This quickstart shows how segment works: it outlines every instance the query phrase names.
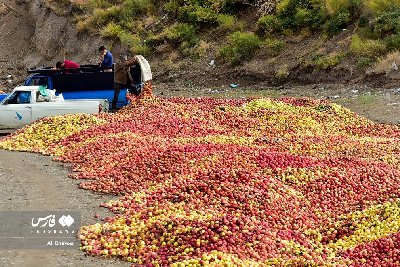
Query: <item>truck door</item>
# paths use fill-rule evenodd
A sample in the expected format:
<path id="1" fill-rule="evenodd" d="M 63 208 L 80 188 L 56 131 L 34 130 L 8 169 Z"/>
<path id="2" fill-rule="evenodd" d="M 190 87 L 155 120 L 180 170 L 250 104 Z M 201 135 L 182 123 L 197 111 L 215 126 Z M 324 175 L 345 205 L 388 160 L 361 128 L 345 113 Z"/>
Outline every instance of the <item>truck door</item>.
<path id="1" fill-rule="evenodd" d="M 17 91 L 10 95 L 7 99 L 5 103 L 1 107 L 1 117 L 3 118 L 4 124 L 10 128 L 19 128 L 32 122 L 32 112 L 31 95 L 31 91 Z"/>

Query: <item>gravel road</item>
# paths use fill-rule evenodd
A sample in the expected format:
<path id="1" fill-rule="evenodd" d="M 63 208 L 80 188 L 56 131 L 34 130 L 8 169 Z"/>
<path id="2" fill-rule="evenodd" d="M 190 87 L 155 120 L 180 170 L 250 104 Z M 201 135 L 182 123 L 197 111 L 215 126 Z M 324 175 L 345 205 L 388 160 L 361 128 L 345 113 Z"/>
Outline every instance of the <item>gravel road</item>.
<path id="1" fill-rule="evenodd" d="M 30 153 L 14 152 L 0 150 L 0 211 L 75 211 L 81 213 L 81 219 L 83 224 L 93 224 L 101 221 L 93 216 L 98 212 L 102 217 L 110 215 L 106 209 L 99 207 L 100 203 L 110 200 L 114 197 L 76 188 L 79 181 L 66 177 L 69 171 L 66 165 L 52 161 L 50 157 Z M 21 267 L 26 266 L 32 267 L 79 266 L 129 266 L 129 263 L 121 261 L 117 259 L 104 259 L 97 257 L 87 257 L 78 249 L 56 250 L 26 250 L 16 249 L 10 250 L 0 250 L 0 266 L 17 266 Z"/>

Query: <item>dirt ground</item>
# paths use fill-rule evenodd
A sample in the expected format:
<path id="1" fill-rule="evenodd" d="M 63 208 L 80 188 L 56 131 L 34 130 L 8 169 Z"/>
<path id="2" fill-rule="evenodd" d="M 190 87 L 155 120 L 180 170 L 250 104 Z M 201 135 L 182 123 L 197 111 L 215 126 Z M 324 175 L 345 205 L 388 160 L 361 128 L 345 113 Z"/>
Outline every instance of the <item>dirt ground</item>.
<path id="1" fill-rule="evenodd" d="M 84 190 L 77 190 L 78 181 L 67 177 L 68 171 L 65 165 L 52 161 L 50 157 L 30 153 L 14 152 L 0 150 L 0 211 L 73 211 L 80 212 L 82 223 L 87 225 L 99 222 L 102 217 L 109 215 L 106 209 L 99 207 L 99 204 L 112 199 L 112 196 L 92 192 Z M 0 250 L 0 266 L 42 267 L 69 266 L 97 266 L 130 266 L 127 262 L 123 262 L 115 259 L 104 259 L 85 256 L 79 249 L 55 250 L 50 249 L 42 250 L 22 250 L 14 249 L 12 250 Z M 95 218 L 94 213 L 100 213 L 100 218 Z"/>

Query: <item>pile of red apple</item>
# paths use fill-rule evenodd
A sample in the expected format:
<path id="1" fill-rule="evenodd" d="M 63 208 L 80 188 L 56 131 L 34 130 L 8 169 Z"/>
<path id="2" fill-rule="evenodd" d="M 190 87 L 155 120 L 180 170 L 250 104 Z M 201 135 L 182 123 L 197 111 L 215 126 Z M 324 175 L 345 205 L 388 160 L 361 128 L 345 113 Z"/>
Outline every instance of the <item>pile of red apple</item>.
<path id="1" fill-rule="evenodd" d="M 81 227 L 82 248 L 87 254 L 119 258 L 145 266 L 399 266 L 400 200 L 400 130 L 397 126 L 377 124 L 359 116 L 340 106 L 321 100 L 285 98 L 277 100 L 265 99 L 235 100 L 174 98 L 170 99 L 144 98 L 115 114 L 93 118 L 93 124 L 48 143 L 45 152 L 56 156 L 56 160 L 73 163 L 73 178 L 81 179 L 80 188 L 120 195 L 119 200 L 101 204 L 115 213 L 115 217 L 103 218 L 105 223 Z M 1 148 L 18 149 L 21 138 L 36 141 L 39 130 L 29 131 L 31 126 L 41 130 L 40 121 L 1 142 Z M 47 136 L 59 136 L 57 120 L 52 127 L 48 127 Z"/>

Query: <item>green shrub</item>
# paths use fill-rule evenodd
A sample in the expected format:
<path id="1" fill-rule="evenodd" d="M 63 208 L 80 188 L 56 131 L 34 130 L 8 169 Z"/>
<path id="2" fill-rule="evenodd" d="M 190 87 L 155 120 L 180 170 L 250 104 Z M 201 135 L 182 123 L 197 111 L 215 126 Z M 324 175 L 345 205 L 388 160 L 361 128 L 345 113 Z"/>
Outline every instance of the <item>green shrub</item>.
<path id="1" fill-rule="evenodd" d="M 107 8 L 111 6 L 110 2 L 106 0 L 89 0 L 88 5 L 89 8 L 93 10 L 96 8 L 103 8 L 101 9 Z"/>
<path id="2" fill-rule="evenodd" d="M 271 34 L 276 32 L 280 32 L 282 30 L 282 26 L 281 22 L 276 16 L 272 15 L 265 15 L 261 17 L 260 17 L 257 22 L 258 30 L 261 34 Z"/>
<path id="3" fill-rule="evenodd" d="M 106 27 L 101 30 L 100 32 L 103 37 L 118 37 L 124 34 L 124 29 L 119 25 L 113 22 L 109 22 Z"/>
<path id="4" fill-rule="evenodd" d="M 359 56 L 363 56 L 372 58 L 376 58 L 380 56 L 386 52 L 386 47 L 383 41 L 377 40 L 363 39 L 358 36 L 359 35 L 354 35 L 352 38 L 350 48 L 351 52 Z"/>
<path id="5" fill-rule="evenodd" d="M 228 36 L 228 44 L 222 47 L 219 51 L 219 56 L 228 61 L 232 64 L 238 64 L 240 61 L 251 58 L 260 47 L 261 41 L 258 36 L 253 33 L 249 32 L 236 32 Z"/>
<path id="6" fill-rule="evenodd" d="M 315 63 L 316 68 L 322 70 L 330 69 L 339 64 L 346 56 L 346 54 L 344 53 L 333 53 L 333 54 L 318 58 Z"/>
<path id="7" fill-rule="evenodd" d="M 293 5 L 294 1 L 290 0 L 282 0 L 278 2 L 277 2 L 276 6 L 276 10 L 277 14 L 282 14 L 287 12 L 288 10 L 293 9 L 294 3 Z"/>
<path id="8" fill-rule="evenodd" d="M 287 30 L 296 31 L 304 29 L 310 29 L 314 30 L 319 29 L 325 29 L 327 33 L 331 35 L 337 33 L 352 22 L 352 20 L 356 18 L 362 6 L 362 0 L 326 0 L 322 1 L 304 0 L 282 0 L 277 3 L 276 8 L 276 16 L 279 22 L 279 26 L 283 31 Z M 276 25 L 269 17 L 263 26 L 271 31 L 271 25 Z M 260 27 L 262 24 L 258 23 Z"/>
<path id="9" fill-rule="evenodd" d="M 326 9 L 329 15 L 333 16 L 338 14 L 346 10 L 351 11 L 349 12 L 355 13 L 356 10 L 361 9 L 365 1 L 361 0 L 324 0 Z"/>
<path id="10" fill-rule="evenodd" d="M 131 33 L 124 31 L 126 32 L 123 32 L 118 36 L 120 40 L 121 44 L 126 45 L 133 54 L 137 54 L 146 55 L 149 53 L 149 49 L 146 44 L 144 44 L 139 36 L 131 34 Z"/>
<path id="11" fill-rule="evenodd" d="M 178 23 L 165 30 L 164 33 L 165 39 L 174 45 L 179 45 L 184 42 L 187 42 L 188 45 L 193 47 L 194 46 L 198 43 L 199 39 L 196 33 L 194 26 L 186 23 Z"/>
<path id="12" fill-rule="evenodd" d="M 197 58 L 199 55 L 197 47 L 200 40 L 193 25 L 186 23 L 177 23 L 166 29 L 161 35 L 168 43 L 175 47 L 180 54 L 184 56 L 192 57 L 193 58 Z M 153 43 L 157 40 L 153 40 L 149 43 Z"/>
<path id="13" fill-rule="evenodd" d="M 357 60 L 356 67 L 359 69 L 364 69 L 370 66 L 374 61 L 374 60 L 368 57 L 362 57 Z"/>
<path id="14" fill-rule="evenodd" d="M 361 16 L 360 16 L 357 23 L 359 27 L 368 27 L 369 22 L 369 18 L 367 16 L 363 15 Z"/>
<path id="15" fill-rule="evenodd" d="M 283 49 L 285 45 L 282 41 L 276 39 L 268 38 L 264 41 L 264 46 L 274 55 L 276 55 L 280 53 Z"/>
<path id="16" fill-rule="evenodd" d="M 94 9 L 93 14 L 87 21 L 87 26 L 90 27 L 98 27 L 102 26 L 111 21 L 118 21 L 121 11 L 121 7 L 117 6 L 112 6 L 106 9 L 102 9 L 98 8 Z"/>
<path id="17" fill-rule="evenodd" d="M 326 9 L 329 15 L 333 15 L 337 14 L 344 9 L 347 9 L 348 7 L 348 0 L 324 0 Z"/>
<path id="18" fill-rule="evenodd" d="M 124 0 L 122 16 L 126 19 L 130 19 L 147 14 L 147 13 L 150 9 L 150 7 L 151 3 L 147 0 Z"/>
<path id="19" fill-rule="evenodd" d="M 179 9 L 179 17 L 183 20 L 192 24 L 204 25 L 209 24 L 213 25 L 217 25 L 218 21 L 217 17 L 218 13 L 217 13 L 210 8 L 197 5 L 190 5 L 188 6 L 184 6 L 180 8 Z"/>
<path id="20" fill-rule="evenodd" d="M 315 29 L 320 29 L 324 23 L 327 17 L 326 13 L 326 9 L 324 5 L 323 1 L 301 0 L 282 0 L 277 3 L 276 8 L 276 16 L 279 22 L 278 27 L 283 31 L 288 30 L 295 31 L 306 28 Z M 268 30 L 268 25 L 276 25 L 276 22 L 267 17 L 265 22 L 263 24 Z M 262 24 L 258 25 L 262 27 Z"/>
<path id="21" fill-rule="evenodd" d="M 246 8 L 250 6 L 256 1 L 238 0 L 223 0 L 221 1 L 222 3 L 221 8 L 223 12 L 233 14 L 237 13 Z"/>
<path id="22" fill-rule="evenodd" d="M 170 13 L 172 13 L 175 17 L 178 13 L 178 11 L 182 4 L 181 1 L 177 0 L 169 0 L 164 6 L 165 10 Z"/>
<path id="23" fill-rule="evenodd" d="M 384 40 L 387 50 L 387 51 L 391 51 L 400 50 L 400 34 L 393 34 L 395 35 L 391 35 L 385 38 Z"/>
<path id="24" fill-rule="evenodd" d="M 294 20 L 293 26 L 297 29 L 306 28 L 310 28 L 315 29 L 320 28 L 324 21 L 324 17 L 323 13 L 319 10 L 312 9 L 300 7 L 301 8 L 296 8 L 293 20 Z"/>
<path id="25" fill-rule="evenodd" d="M 164 32 L 158 34 L 152 33 L 154 32 L 149 32 L 146 37 L 146 42 L 148 46 L 150 46 L 154 48 L 160 45 L 164 44 L 166 38 Z"/>
<path id="26" fill-rule="evenodd" d="M 235 16 L 231 15 L 224 14 L 220 14 L 217 16 L 218 28 L 221 31 L 230 31 L 234 30 L 235 26 L 236 19 Z"/>
<path id="27" fill-rule="evenodd" d="M 382 37 L 387 35 L 400 33 L 400 9 L 392 11 L 383 13 L 375 18 L 372 22 L 372 27 L 374 32 L 377 36 Z"/>
<path id="28" fill-rule="evenodd" d="M 340 12 L 329 19 L 326 24 L 326 30 L 329 35 L 332 35 L 337 34 L 343 30 L 343 28 L 347 28 L 347 26 L 349 23 L 351 19 L 351 16 L 349 11 L 347 10 L 343 10 L 345 11 Z"/>
<path id="29" fill-rule="evenodd" d="M 150 54 L 150 48 L 145 44 L 140 41 L 141 42 L 134 42 L 134 43 L 130 48 L 129 50 L 134 54 L 137 55 L 141 55 L 145 56 Z"/>
<path id="30" fill-rule="evenodd" d="M 197 45 L 193 46 L 193 45 L 191 42 L 183 41 L 178 48 L 179 53 L 184 56 L 187 57 L 191 57 L 189 58 L 195 59 L 199 58 L 199 52 L 197 48 Z"/>
<path id="31" fill-rule="evenodd" d="M 398 0 L 367 0 L 365 4 L 374 14 L 379 14 L 379 13 L 391 11 L 391 10 L 400 8 L 400 1 Z"/>

